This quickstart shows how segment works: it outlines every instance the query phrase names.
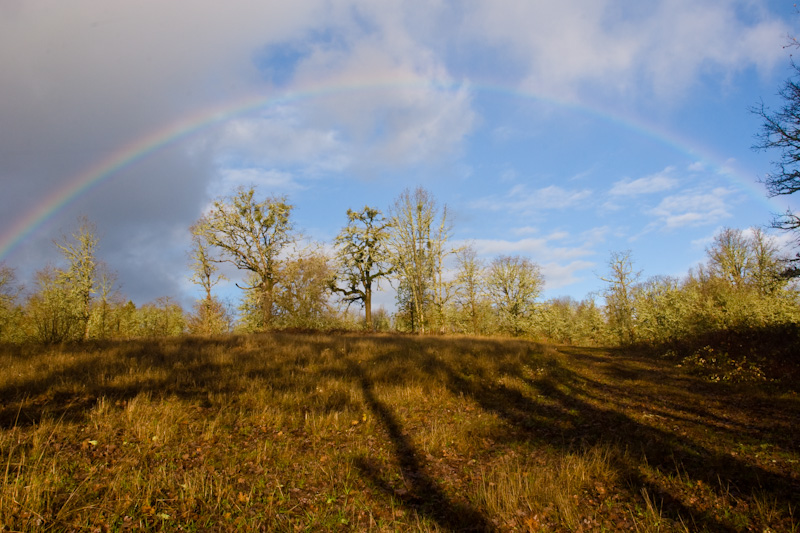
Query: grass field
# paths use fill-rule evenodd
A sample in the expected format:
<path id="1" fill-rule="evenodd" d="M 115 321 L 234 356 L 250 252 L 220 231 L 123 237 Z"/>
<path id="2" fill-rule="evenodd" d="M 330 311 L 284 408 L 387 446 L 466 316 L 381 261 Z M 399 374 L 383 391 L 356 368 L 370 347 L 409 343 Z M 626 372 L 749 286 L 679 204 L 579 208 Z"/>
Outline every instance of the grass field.
<path id="1" fill-rule="evenodd" d="M 771 384 L 740 386 L 706 382 L 665 361 L 612 350 L 545 346 L 525 341 L 469 338 L 278 333 L 213 339 L 188 338 L 54 347 L 7 346 L 0 353 L 0 531 L 121 531 L 136 530 L 231 531 L 405 530 L 626 531 L 800 531 L 800 395 Z"/>

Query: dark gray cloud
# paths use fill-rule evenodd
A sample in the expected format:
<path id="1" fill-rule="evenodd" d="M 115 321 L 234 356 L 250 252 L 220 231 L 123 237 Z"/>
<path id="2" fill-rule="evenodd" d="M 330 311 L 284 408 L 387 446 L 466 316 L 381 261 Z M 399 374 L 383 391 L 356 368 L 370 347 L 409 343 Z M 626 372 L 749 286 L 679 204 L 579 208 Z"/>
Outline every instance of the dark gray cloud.
<path id="1" fill-rule="evenodd" d="M 60 187 L 87 175 L 87 171 L 183 117 L 195 115 L 221 102 L 234 101 L 258 86 L 250 51 L 271 38 L 285 37 L 298 27 L 295 23 L 280 27 L 287 19 L 271 10 L 235 5 L 177 2 L 168 4 L 136 3 L 113 4 L 90 0 L 68 5 L 62 2 L 4 3 L 0 26 L 0 125 L 0 174 L 5 192 L 0 196 L 0 225 L 6 238 L 8 229 L 53 198 Z M 185 273 L 186 228 L 198 216 L 207 199 L 206 189 L 216 174 L 212 156 L 203 151 L 189 152 L 183 144 L 165 146 L 109 175 L 59 209 L 6 259 L 29 284 L 33 271 L 59 259 L 51 240 L 74 227 L 78 215 L 86 215 L 95 223 L 102 238 L 100 254 L 118 274 L 124 289 L 140 303 L 160 295 L 177 295 Z M 293 15 L 287 11 L 288 20 L 302 20 L 302 9 Z"/>

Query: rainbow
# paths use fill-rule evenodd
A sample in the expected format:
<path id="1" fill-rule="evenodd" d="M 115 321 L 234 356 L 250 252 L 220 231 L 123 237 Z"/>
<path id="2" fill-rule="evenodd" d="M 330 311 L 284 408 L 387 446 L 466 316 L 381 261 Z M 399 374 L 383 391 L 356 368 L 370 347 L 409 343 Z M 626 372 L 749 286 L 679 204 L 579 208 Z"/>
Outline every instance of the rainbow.
<path id="1" fill-rule="evenodd" d="M 302 100 L 363 90 L 433 87 L 446 90 L 468 90 L 476 93 L 485 92 L 541 101 L 577 111 L 621 126 L 665 144 L 719 171 L 735 184 L 770 207 L 775 212 L 783 210 L 773 205 L 753 180 L 739 175 L 734 171 L 724 171 L 724 165 L 707 150 L 698 150 L 690 143 L 666 131 L 637 119 L 567 101 L 542 96 L 499 85 L 485 84 L 442 84 L 417 79 L 398 81 L 360 80 L 356 83 L 316 86 L 275 96 L 255 95 L 203 110 L 162 127 L 117 149 L 70 179 L 43 199 L 24 216 L 15 222 L 0 238 L 0 262 L 4 259 L 22 242 L 73 200 L 116 173 L 167 146 L 177 142 L 204 128 L 259 109 L 287 104 Z"/>
<path id="2" fill-rule="evenodd" d="M 201 129 L 262 105 L 264 101 L 263 97 L 259 99 L 249 98 L 242 104 L 241 100 L 236 106 L 222 106 L 210 109 L 205 109 L 199 114 L 189 117 L 185 117 L 118 148 L 118 149 L 71 178 L 44 198 L 31 210 L 8 229 L 0 238 L 0 261 L 4 258 L 18 245 L 62 208 L 97 184 L 110 177 L 120 170 L 145 158 L 154 152 L 171 144 L 175 143 Z"/>

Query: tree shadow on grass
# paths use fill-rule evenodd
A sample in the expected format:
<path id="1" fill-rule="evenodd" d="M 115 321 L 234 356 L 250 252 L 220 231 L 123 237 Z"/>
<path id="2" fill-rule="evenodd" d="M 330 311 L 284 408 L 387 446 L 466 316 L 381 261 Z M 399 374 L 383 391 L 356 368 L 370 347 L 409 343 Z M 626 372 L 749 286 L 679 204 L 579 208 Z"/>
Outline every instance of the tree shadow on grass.
<path id="1" fill-rule="evenodd" d="M 356 383 L 365 403 L 387 435 L 400 472 L 411 490 L 394 489 L 387 472 L 366 456 L 355 461 L 365 481 L 399 503 L 446 530 L 489 530 L 493 527 L 479 511 L 452 499 L 427 471 L 426 464 L 403 427 L 400 417 L 375 392 L 381 387 L 423 383 L 463 397 L 505 421 L 495 440 L 506 444 L 519 443 L 574 453 L 596 445 L 615 449 L 610 465 L 627 483 L 634 496 L 642 489 L 661 503 L 663 516 L 708 531 L 737 531 L 739 526 L 668 491 L 642 474 L 644 464 L 668 477 L 700 481 L 718 493 L 727 485 L 735 495 L 746 497 L 756 491 L 785 508 L 800 500 L 800 484 L 793 469 L 782 474 L 729 454 L 729 449 L 710 442 L 717 437 L 736 443 L 737 432 L 755 441 L 762 440 L 797 451 L 797 437 L 783 435 L 787 426 L 769 426 L 763 420 L 770 416 L 769 404 L 738 405 L 740 420 L 728 419 L 703 403 L 710 396 L 721 406 L 730 395 L 726 388 L 709 389 L 671 367 L 621 353 L 598 350 L 569 349 L 567 354 L 551 352 L 528 342 L 475 339 L 341 336 L 297 339 L 288 334 L 258 337 L 107 343 L 51 368 L 20 379 L 7 378 L 0 387 L 0 429 L 37 424 L 46 416 L 84 422 L 98 399 L 126 401 L 144 393 L 154 398 L 174 397 L 197 404 L 215 401 L 214 396 L 236 395 L 250 388 L 264 386 L 282 394 L 301 388 L 299 398 L 310 399 L 315 380 L 341 381 L 343 387 Z M 787 424 L 798 420 L 799 403 L 782 397 L 772 406 Z M 681 425 L 706 423 L 712 435 L 703 439 L 679 431 Z M 658 425 L 641 422 L 637 406 L 666 419 Z M 273 345 L 284 345 L 280 357 L 272 355 Z M 504 378 L 524 384 L 523 388 L 509 385 Z M 297 341 L 297 352 L 285 347 Z M 37 357 L 47 361 L 45 349 Z"/>
<path id="2" fill-rule="evenodd" d="M 739 530 L 739 526 L 707 510 L 687 504 L 644 477 L 638 465 L 646 464 L 668 475 L 702 481 L 708 487 L 718 487 L 724 483 L 741 497 L 760 491 L 785 508 L 800 500 L 800 480 L 764 469 L 717 450 L 708 443 L 697 442 L 677 432 L 671 432 L 638 422 L 617 405 L 605 403 L 602 408 L 589 401 L 601 384 L 551 359 L 546 377 L 524 380 L 535 394 L 529 395 L 495 380 L 491 382 L 464 377 L 470 370 L 442 361 L 448 376 L 447 386 L 455 394 L 461 394 L 473 400 L 484 409 L 497 415 L 507 423 L 506 440 L 527 442 L 572 452 L 598 445 L 612 447 L 626 452 L 613 459 L 612 466 L 631 487 L 644 490 L 661 502 L 663 515 L 675 521 L 692 524 L 697 528 L 710 531 L 730 532 Z M 536 395 L 546 398 L 546 402 L 534 401 Z"/>
<path id="3" fill-rule="evenodd" d="M 782 444 L 793 451 L 796 437 L 782 435 L 790 426 L 775 427 L 770 431 L 750 405 L 741 406 L 742 420 L 732 419 L 719 411 L 730 391 L 724 387 L 715 389 L 665 363 L 628 354 L 598 350 L 570 350 L 569 360 L 541 349 L 525 352 L 521 342 L 511 341 L 506 345 L 495 341 L 470 339 L 403 339 L 371 361 L 383 369 L 379 372 L 368 369 L 374 383 L 382 384 L 387 375 L 395 385 L 399 367 L 407 368 L 412 382 L 421 369 L 444 384 L 454 395 L 462 395 L 507 422 L 500 438 L 507 443 L 522 442 L 575 453 L 597 445 L 620 451 L 611 457 L 612 467 L 626 482 L 635 497 L 643 490 L 660 505 L 663 516 L 699 529 L 728 532 L 740 530 L 742 524 L 707 507 L 645 476 L 641 468 L 645 465 L 671 479 L 701 482 L 706 489 L 746 501 L 757 491 L 784 509 L 800 499 L 800 482 L 794 474 L 766 468 L 749 459 L 731 454 L 738 436 L 745 435 Z M 543 365 L 547 370 L 541 378 L 525 377 L 526 391 L 505 385 L 502 376 L 519 379 L 530 365 Z M 640 409 L 664 419 L 664 424 L 651 424 L 640 420 Z M 797 419 L 797 405 L 787 402 L 785 420 Z M 708 428 L 712 435 L 683 431 L 690 425 Z M 710 397 L 719 404 L 715 409 L 704 404 Z M 715 441 L 718 436 L 730 445 L 718 446 Z"/>
<path id="4" fill-rule="evenodd" d="M 366 405 L 387 433 L 404 480 L 411 486 L 409 491 L 401 491 L 393 487 L 375 462 L 365 457 L 361 457 L 356 460 L 356 465 L 366 480 L 392 498 L 401 502 L 406 507 L 414 510 L 433 521 L 442 529 L 452 531 L 490 531 L 494 529 L 481 513 L 470 507 L 452 501 L 431 477 L 427 474 L 419 453 L 409 438 L 404 432 L 399 420 L 387 405 L 380 401 L 375 393 L 372 381 L 357 363 L 348 360 L 348 369 L 359 381 Z"/>
<path id="5" fill-rule="evenodd" d="M 210 395 L 234 393 L 241 390 L 245 383 L 222 379 L 227 373 L 226 364 L 216 360 L 215 349 L 223 351 L 234 348 L 237 341 L 229 339 L 217 341 L 192 338 L 179 339 L 134 341 L 108 341 L 65 347 L 59 354 L 60 361 L 49 363 L 51 348 L 43 346 L 38 353 L 32 352 L 29 356 L 40 368 L 28 371 L 29 375 L 16 379 L 11 375 L 0 389 L 0 429 L 38 425 L 46 418 L 68 422 L 82 422 L 101 398 L 116 402 L 125 402 L 143 394 L 155 399 L 172 397 L 200 404 L 207 402 Z M 239 361 L 256 358 L 257 354 L 241 350 L 237 356 Z M 270 366 L 259 361 L 262 366 Z"/>
<path id="6" fill-rule="evenodd" d="M 771 383 L 712 383 L 675 366 L 671 361 L 644 355 L 631 355 L 622 350 L 610 350 L 610 356 L 590 354 L 584 349 L 562 348 L 572 361 L 590 364 L 598 377 L 589 377 L 584 371 L 579 377 L 580 383 L 578 389 L 581 397 L 614 405 L 618 410 L 637 404 L 648 413 L 670 420 L 702 425 L 710 429 L 727 434 L 738 440 L 749 440 L 762 444 L 767 443 L 790 450 L 800 449 L 800 434 L 795 429 L 800 420 L 800 398 L 792 394 L 777 394 Z M 617 369 L 626 366 L 640 369 L 629 381 L 619 380 Z"/>

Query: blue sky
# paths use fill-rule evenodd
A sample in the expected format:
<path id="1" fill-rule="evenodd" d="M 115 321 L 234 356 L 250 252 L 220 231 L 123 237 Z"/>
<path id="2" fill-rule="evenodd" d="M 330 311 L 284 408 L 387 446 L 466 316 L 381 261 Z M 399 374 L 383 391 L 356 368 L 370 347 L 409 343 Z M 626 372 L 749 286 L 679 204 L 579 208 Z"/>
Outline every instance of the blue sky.
<path id="1" fill-rule="evenodd" d="M 25 227 L 24 237 L 1 257 L 29 286 L 33 271 L 59 259 L 52 241 L 75 226 L 76 217 L 84 213 L 96 223 L 103 240 L 100 255 L 119 276 L 122 292 L 139 304 L 166 295 L 189 305 L 197 292 L 187 279 L 188 228 L 214 197 L 231 193 L 239 185 L 256 185 L 264 195 L 286 195 L 295 206 L 296 223 L 308 240 L 329 244 L 345 222 L 347 209 L 369 205 L 386 210 L 402 189 L 423 185 L 452 213 L 454 246 L 470 241 L 487 261 L 499 254 L 523 254 L 542 266 L 546 281 L 545 297 L 568 295 L 579 299 L 603 286 L 598 279 L 612 251 L 629 250 L 642 275 L 683 275 L 704 258 L 705 248 L 719 228 L 767 225 L 772 213 L 798 206 L 796 198 L 767 199 L 759 180 L 776 156 L 750 150 L 761 122 L 748 109 L 757 104 L 780 105 L 775 95 L 790 71 L 789 35 L 796 35 L 800 18 L 791 2 L 698 0 L 558 2 L 513 1 L 346 1 L 298 0 L 290 4 L 198 1 L 108 3 L 98 0 L 24 2 L 11 0 L 0 5 L 0 177 L 0 242 L 6 245 L 17 237 L 12 230 L 53 199 L 54 190 L 89 175 L 88 169 L 179 124 L 191 124 L 188 134 L 150 147 L 50 213 L 43 222 Z"/>

